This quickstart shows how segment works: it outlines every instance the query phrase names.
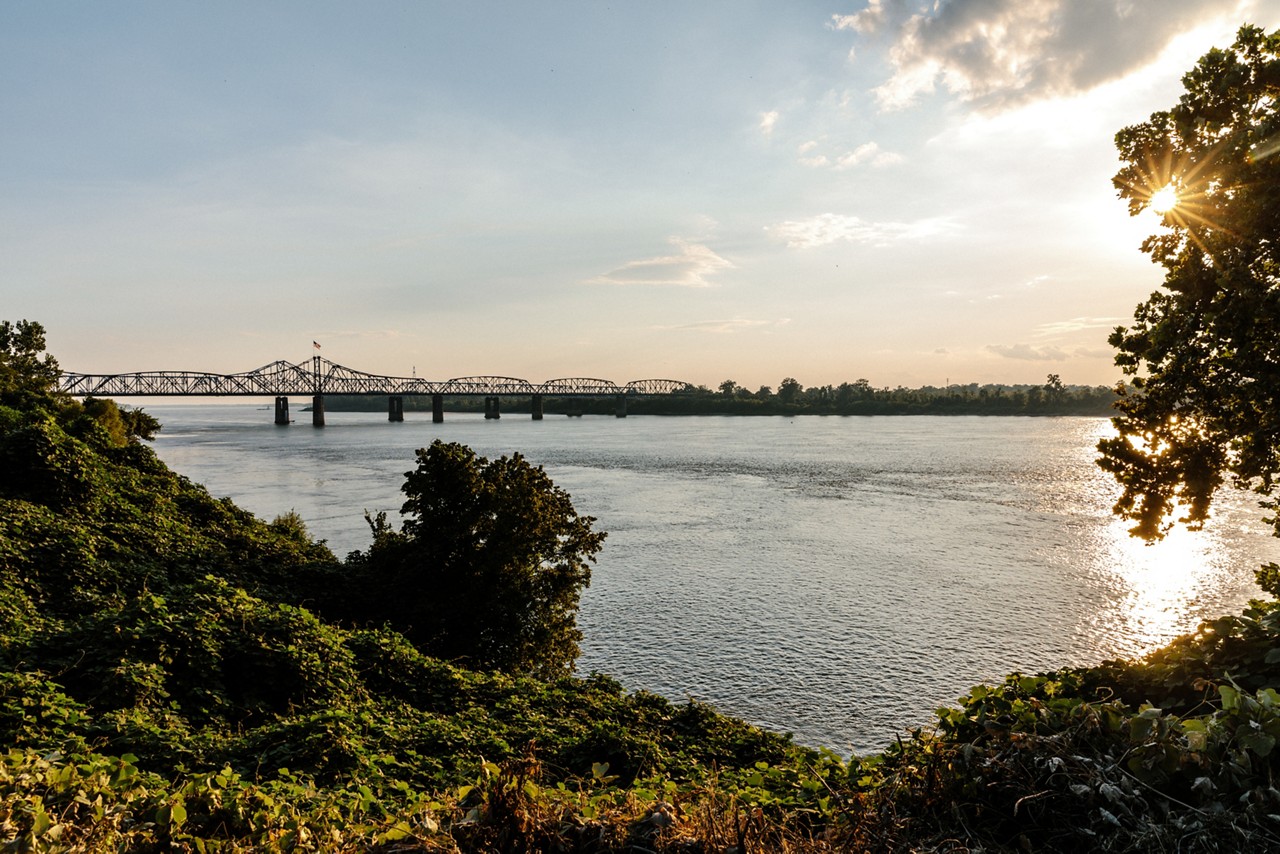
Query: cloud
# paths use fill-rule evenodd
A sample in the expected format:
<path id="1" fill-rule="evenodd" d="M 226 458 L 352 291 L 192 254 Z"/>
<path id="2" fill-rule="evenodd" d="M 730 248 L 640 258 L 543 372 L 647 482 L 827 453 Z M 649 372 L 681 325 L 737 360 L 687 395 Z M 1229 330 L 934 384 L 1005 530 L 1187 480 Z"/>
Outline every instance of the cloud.
<path id="1" fill-rule="evenodd" d="M 685 330 L 702 331 L 723 334 L 731 333 L 743 330 L 762 327 L 784 325 L 789 320 L 770 321 L 739 318 L 732 319 L 700 321 L 662 328 Z"/>
<path id="2" fill-rule="evenodd" d="M 381 330 L 319 330 L 313 336 L 316 340 L 327 339 L 362 339 L 385 340 L 395 340 L 405 336 L 402 331 L 395 329 L 385 329 Z"/>
<path id="3" fill-rule="evenodd" d="M 891 34 L 890 59 L 893 75 L 874 92 L 884 109 L 899 109 L 941 86 L 958 99 L 991 111 L 1036 100 L 1075 94 L 1125 76 L 1154 62 L 1175 37 L 1213 18 L 1237 14 L 1237 0 L 940 0 L 921 13 L 913 0 L 871 0 L 861 13 L 833 17 L 832 28 L 853 31 L 865 37 L 881 32 Z"/>
<path id="4" fill-rule="evenodd" d="M 1096 329 L 1111 329 L 1125 322 L 1125 318 L 1113 317 L 1077 317 L 1066 320 L 1043 324 L 1037 328 L 1037 334 L 1044 336 L 1061 335 Z"/>
<path id="5" fill-rule="evenodd" d="M 834 161 L 824 154 L 820 153 L 798 157 L 798 163 L 813 168 L 820 168 L 830 166 L 839 171 L 844 171 L 861 165 L 868 164 L 876 168 L 881 168 L 903 162 L 903 156 L 897 153 L 885 151 L 875 142 L 867 142 L 850 151 L 836 157 Z M 811 140 L 798 147 L 797 154 L 806 155 L 813 151 L 818 145 L 817 141 Z"/>
<path id="6" fill-rule="evenodd" d="M 771 236 L 784 241 L 788 248 L 812 248 L 842 241 L 880 245 L 938 235 L 953 230 L 954 226 L 949 221 L 938 219 L 921 220 L 914 223 L 869 223 L 855 216 L 826 213 L 804 220 L 783 222 L 765 229 Z"/>
<path id="7" fill-rule="evenodd" d="M 675 254 L 629 262 L 610 272 L 590 280 L 589 284 L 698 287 L 711 287 L 715 285 L 707 277 L 726 269 L 734 269 L 735 265 L 702 244 L 689 243 L 680 238 L 674 237 L 669 240 L 679 251 Z"/>
<path id="8" fill-rule="evenodd" d="M 868 0 L 867 7 L 860 12 L 848 15 L 833 14 L 829 27 L 836 30 L 850 30 L 863 34 L 870 34 L 881 30 L 892 18 L 908 18 L 908 11 L 905 3 L 889 0 L 890 5 L 887 9 L 881 0 Z"/>
<path id="9" fill-rule="evenodd" d="M 849 152 L 839 158 L 836 163 L 836 168 L 840 170 L 851 168 L 860 164 L 869 162 L 873 166 L 878 168 L 902 162 L 904 158 L 900 154 L 883 151 L 876 142 L 868 142 Z"/>
<path id="10" fill-rule="evenodd" d="M 761 134 L 767 137 L 772 135 L 780 114 L 776 110 L 763 113 L 762 112 L 759 127 Z"/>
<path id="11" fill-rule="evenodd" d="M 986 345 L 986 350 L 1002 357 L 1016 360 L 1035 361 L 1065 361 L 1068 357 L 1068 353 L 1057 347 L 1052 346 L 1036 347 L 1023 343 L 1011 345 Z"/>

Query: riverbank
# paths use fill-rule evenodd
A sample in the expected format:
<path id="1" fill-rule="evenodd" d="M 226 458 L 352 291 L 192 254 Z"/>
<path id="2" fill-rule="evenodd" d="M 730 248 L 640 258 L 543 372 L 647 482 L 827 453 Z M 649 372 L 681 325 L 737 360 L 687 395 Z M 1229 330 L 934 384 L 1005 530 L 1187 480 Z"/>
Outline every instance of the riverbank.
<path id="1" fill-rule="evenodd" d="M 626 397 L 623 411 L 632 415 L 729 415 L 752 416 L 836 415 L 855 416 L 884 415 L 946 415 L 1111 416 L 1117 395 L 1111 387 L 1002 385 L 877 389 L 864 384 L 805 388 L 797 386 L 774 392 L 767 388 L 752 392 L 737 387 L 717 392 L 702 388 L 676 394 Z M 619 399 L 608 394 L 588 397 L 545 396 L 540 409 L 546 415 L 618 415 Z M 386 395 L 325 395 L 326 411 L 386 412 Z M 444 409 L 456 412 L 486 412 L 485 397 L 445 395 L 442 401 Z M 529 396 L 500 396 L 499 412 L 530 415 L 532 406 Z M 432 412 L 431 395 L 406 395 L 402 397 L 404 412 Z"/>

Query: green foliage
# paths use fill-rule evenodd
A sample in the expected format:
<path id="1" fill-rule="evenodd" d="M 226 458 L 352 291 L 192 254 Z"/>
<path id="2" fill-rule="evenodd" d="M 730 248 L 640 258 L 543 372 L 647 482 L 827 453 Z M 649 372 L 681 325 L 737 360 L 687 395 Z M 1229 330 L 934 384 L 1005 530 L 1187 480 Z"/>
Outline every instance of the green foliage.
<path id="1" fill-rule="evenodd" d="M 1163 216 L 1163 230 L 1145 240 L 1141 248 L 1165 269 L 1164 288 L 1138 307 L 1132 327 L 1118 327 L 1109 340 L 1118 349 L 1117 364 L 1133 377 L 1134 392 L 1119 401 L 1118 437 L 1100 442 L 1101 463 L 1125 488 L 1115 510 L 1136 523 L 1134 533 L 1150 539 L 1164 534 L 1171 516 L 1182 511 L 1180 520 L 1196 526 L 1207 518 L 1212 496 L 1225 481 L 1271 496 L 1280 456 L 1280 259 L 1276 238 L 1280 221 L 1280 157 L 1276 157 L 1280 120 L 1280 32 L 1268 35 L 1256 27 L 1244 26 L 1230 49 L 1209 51 L 1183 79 L 1185 90 L 1177 105 L 1117 134 L 1116 144 L 1124 165 L 1113 181 L 1134 214 L 1146 208 L 1156 190 L 1171 184 L 1180 202 Z M 1274 514 L 1277 502 L 1268 498 L 1263 504 Z M 1269 520 L 1280 535 L 1280 514 Z"/>
<path id="2" fill-rule="evenodd" d="M 49 415 L 37 412 L 23 424 L 0 435 L 0 495 L 22 499 L 51 507 L 82 510 L 92 509 L 100 500 L 104 489 L 102 462 L 91 447 L 67 434 Z"/>
<path id="3" fill-rule="evenodd" d="M 87 422 L 94 422 L 101 427 L 112 445 L 121 446 L 140 440 L 152 440 L 161 427 L 158 420 L 139 409 L 118 407 L 113 400 L 89 397 L 82 403 L 82 416 L 69 426 L 69 432 L 86 439 L 91 430 Z"/>
<path id="4" fill-rule="evenodd" d="M 593 518 L 578 516 L 567 493 L 555 486 L 540 467 L 531 466 L 519 453 L 489 461 L 462 445 L 437 442 L 417 452 L 417 469 L 406 474 L 403 529 L 393 532 L 382 517 L 371 521 L 375 540 L 368 553 L 353 559 L 353 594 L 345 598 L 363 609 L 353 615 L 371 622 L 386 621 L 428 653 L 476 667 L 551 676 L 568 672 L 577 656 L 580 634 L 575 623 L 580 591 L 590 583 L 590 565 L 605 536 L 592 530 Z"/>
<path id="5" fill-rule="evenodd" d="M 62 373 L 57 362 L 50 354 L 40 355 L 45 349 L 45 331 L 42 325 L 32 321 L 23 320 L 15 322 L 0 321 L 0 405 L 25 409 L 40 405 L 47 406 L 57 400 L 56 387 Z"/>
<path id="6" fill-rule="evenodd" d="M 1202 623 L 1195 632 L 1178 638 L 1150 654 L 1140 662 L 1110 661 L 1078 671 L 1082 691 L 1089 695 L 1113 697 L 1134 706 L 1150 703 L 1179 714 L 1197 714 L 1216 701 L 1216 684 L 1228 679 L 1238 687 L 1251 692 L 1280 685 L 1280 602 L 1255 602 L 1239 616 L 1227 615 Z"/>

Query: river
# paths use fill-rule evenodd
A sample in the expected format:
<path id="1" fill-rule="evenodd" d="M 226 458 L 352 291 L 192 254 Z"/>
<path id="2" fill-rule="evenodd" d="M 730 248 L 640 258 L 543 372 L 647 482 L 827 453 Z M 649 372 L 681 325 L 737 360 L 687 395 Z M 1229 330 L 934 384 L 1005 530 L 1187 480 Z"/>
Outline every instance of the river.
<path id="1" fill-rule="evenodd" d="M 375 413 L 328 413 L 328 427 L 278 426 L 261 404 L 147 406 L 165 424 L 154 448 L 171 467 L 266 519 L 292 509 L 340 556 L 368 545 L 365 509 L 398 519 L 402 475 L 413 466 L 413 451 L 437 438 L 466 443 L 488 457 L 519 451 L 571 494 L 576 508 L 609 534 L 578 617 L 585 636 L 578 670 L 608 672 L 629 688 L 709 701 L 722 711 L 845 754 L 876 750 L 976 684 L 1016 671 L 1030 672 L 1142 653 L 1209 618 L 1237 611 L 1254 595 L 1253 568 L 1280 557 L 1280 542 L 1269 537 L 1249 494 L 1228 494 L 1203 532 L 1177 531 L 1154 547 L 1132 541 L 1109 511 L 1117 488 L 1093 463 L 1095 442 L 1111 430 L 1106 419 L 982 417 L 602 417 L 484 420 L 481 415 L 449 413 L 442 425 L 417 412 L 394 424 Z"/>

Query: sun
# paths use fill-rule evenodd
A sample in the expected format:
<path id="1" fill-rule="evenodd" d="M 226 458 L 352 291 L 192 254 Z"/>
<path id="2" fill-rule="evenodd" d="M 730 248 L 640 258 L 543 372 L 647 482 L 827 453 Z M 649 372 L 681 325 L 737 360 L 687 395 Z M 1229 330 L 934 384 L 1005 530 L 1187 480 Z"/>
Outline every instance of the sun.
<path id="1" fill-rule="evenodd" d="M 1168 184 L 1152 193 L 1148 200 L 1148 205 L 1155 213 L 1163 215 L 1177 206 L 1179 199 L 1177 191 L 1172 184 Z"/>

